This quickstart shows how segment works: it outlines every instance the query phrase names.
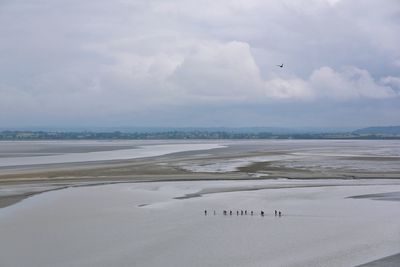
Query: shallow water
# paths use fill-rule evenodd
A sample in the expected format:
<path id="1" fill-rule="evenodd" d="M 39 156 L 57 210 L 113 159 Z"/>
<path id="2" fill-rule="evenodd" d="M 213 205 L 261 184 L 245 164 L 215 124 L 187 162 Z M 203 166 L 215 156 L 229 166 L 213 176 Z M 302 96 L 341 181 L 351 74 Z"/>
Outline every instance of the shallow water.
<path id="1" fill-rule="evenodd" d="M 166 182 L 126 184 L 73 188 L 41 194 L 9 207 L 0 210 L 0 266 L 14 266 L 352 266 L 400 252 L 400 213 L 399 202 L 347 198 L 356 195 L 371 194 L 400 191 L 400 185 L 395 181 L 386 180 L 368 181 L 297 181 L 276 180 L 272 181 L 228 181 Z M 222 210 L 254 210 L 255 216 L 222 216 Z M 260 189 L 269 186 L 306 186 L 319 183 L 319 187 Z M 200 197 L 185 199 L 175 199 L 192 193 L 209 192 Z M 280 218 L 273 215 L 275 209 L 281 210 L 285 216 Z M 266 217 L 259 216 L 261 210 L 265 211 Z M 208 216 L 204 216 L 204 209 L 208 210 Z M 327 186 L 334 183 L 344 186 Z M 215 209 L 218 215 L 212 215 Z"/>
<path id="2" fill-rule="evenodd" d="M 42 155 L 38 152 L 33 153 L 29 156 L 21 156 L 15 157 L 15 153 L 9 152 L 11 156 L 3 155 L 0 159 L 0 167 L 19 166 L 31 165 L 50 164 L 70 163 L 87 162 L 113 160 L 119 160 L 141 158 L 158 156 L 173 153 L 188 151 L 205 150 L 224 147 L 217 144 L 204 143 L 170 144 L 164 144 L 144 145 L 133 148 L 125 149 L 120 149 L 113 147 L 112 148 L 105 146 L 105 142 L 98 142 L 98 145 L 95 150 L 99 150 L 101 151 L 69 152 L 65 152 L 60 148 L 60 152 L 48 155 L 49 154 Z M 109 142 L 109 145 L 115 145 L 115 142 Z M 69 144 L 72 146 L 77 146 L 73 142 Z M 29 147 L 29 142 L 25 144 Z M 0 152 L 1 150 L 1 143 L 0 141 Z"/>

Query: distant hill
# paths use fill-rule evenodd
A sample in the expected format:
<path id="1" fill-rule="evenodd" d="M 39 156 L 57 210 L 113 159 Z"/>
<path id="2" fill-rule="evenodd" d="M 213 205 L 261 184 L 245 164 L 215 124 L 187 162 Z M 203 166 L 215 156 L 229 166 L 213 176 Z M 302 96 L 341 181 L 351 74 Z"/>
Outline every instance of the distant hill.
<path id="1" fill-rule="evenodd" d="M 385 127 L 370 127 L 359 129 L 353 132 L 354 134 L 367 135 L 400 135 L 400 126 L 389 126 Z"/>

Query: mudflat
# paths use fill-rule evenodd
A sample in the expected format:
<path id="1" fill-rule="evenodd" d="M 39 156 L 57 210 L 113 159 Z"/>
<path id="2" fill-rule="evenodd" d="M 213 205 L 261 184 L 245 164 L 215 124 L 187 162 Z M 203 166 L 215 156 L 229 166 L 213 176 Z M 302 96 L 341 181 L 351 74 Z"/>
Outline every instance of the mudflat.
<path id="1" fill-rule="evenodd" d="M 398 264 L 398 256 L 383 258 L 400 252 L 396 235 L 398 231 L 400 179 L 400 143 L 396 141 L 303 141 L 299 140 L 231 141 L 185 141 L 61 142 L 32 142 L 20 143 L 0 142 L 0 230 L 2 238 L 0 253 L 3 266 L 71 266 L 104 266 L 137 264 L 141 266 L 188 266 L 194 262 L 214 266 L 353 266 L 369 262 L 373 264 Z M 246 216 L 223 216 L 223 210 L 248 211 Z M 283 210 L 283 216 L 278 218 L 274 216 L 274 209 Z M 23 253 L 25 257 L 17 257 L 15 253 Z M 204 217 L 204 208 L 210 212 Z"/>
<path id="2" fill-rule="evenodd" d="M 40 191 L 34 186 L 28 186 L 22 191 L 8 190 L 4 194 L 4 188 L 24 184 L 42 184 L 44 190 L 87 184 L 127 182 L 193 180 L 266 179 L 288 178 L 286 179 L 365 179 L 400 178 L 400 141 L 344 141 L 316 140 L 252 140 L 244 141 L 204 140 L 198 141 L 65 141 L 61 142 L 49 141 L 0 142 L 0 207 L 14 203 Z M 43 164 L 47 159 L 53 163 Z"/>

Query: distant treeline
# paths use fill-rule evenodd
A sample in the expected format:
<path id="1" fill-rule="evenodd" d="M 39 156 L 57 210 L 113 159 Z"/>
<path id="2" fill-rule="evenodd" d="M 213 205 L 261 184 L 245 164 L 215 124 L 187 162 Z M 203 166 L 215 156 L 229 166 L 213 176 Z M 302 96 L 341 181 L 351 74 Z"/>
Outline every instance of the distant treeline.
<path id="1" fill-rule="evenodd" d="M 388 126 L 384 127 L 370 127 L 359 129 L 353 132 L 356 134 L 364 134 L 387 135 L 400 135 L 400 126 Z"/>
<path id="2" fill-rule="evenodd" d="M 0 134 L 0 140 L 149 140 L 170 139 L 174 140 L 195 139 L 400 139 L 400 135 L 394 134 L 361 134 L 356 132 L 342 133 L 306 133 L 280 134 L 264 132 L 254 133 L 241 133 L 225 131 L 177 131 L 155 132 L 122 132 L 118 131 L 112 132 L 58 132 L 36 131 L 2 131 Z"/>

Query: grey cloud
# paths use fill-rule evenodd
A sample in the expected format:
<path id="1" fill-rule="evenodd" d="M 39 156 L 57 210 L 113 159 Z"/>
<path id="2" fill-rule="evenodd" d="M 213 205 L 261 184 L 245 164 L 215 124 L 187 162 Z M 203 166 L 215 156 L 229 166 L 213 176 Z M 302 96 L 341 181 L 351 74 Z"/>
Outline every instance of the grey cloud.
<path id="1" fill-rule="evenodd" d="M 17 0 L 0 2 L 0 57 L 0 123 L 10 124 L 74 122 L 78 123 L 141 124 L 152 121 L 154 125 L 169 121 L 173 124 L 185 125 L 197 120 L 202 125 L 207 124 L 207 117 L 215 114 L 210 109 L 217 109 L 220 115 L 213 123 L 239 124 L 264 122 L 269 124 L 298 123 L 297 116 L 301 116 L 303 124 L 320 124 L 326 118 L 334 118 L 322 109 L 321 102 L 330 104 L 330 109 L 342 109 L 344 102 L 355 108 L 346 108 L 343 112 L 351 112 L 348 124 L 357 121 L 357 107 L 371 105 L 375 108 L 361 110 L 369 115 L 382 113 L 382 124 L 400 123 L 399 118 L 386 115 L 397 110 L 394 103 L 399 104 L 400 54 L 400 3 L 395 0 L 359 0 L 267 1 L 263 0 L 231 1 L 83 1 L 47 0 L 35 1 Z M 281 112 L 282 116 L 274 116 L 264 121 L 257 118 L 266 116 L 262 106 L 270 113 Z M 297 106 L 295 113 L 283 113 L 281 107 Z M 237 123 L 226 116 L 237 110 Z M 304 119 L 310 114 L 319 114 L 319 118 L 312 120 Z M 161 112 L 170 117 L 157 120 L 157 114 Z M 191 118 L 178 116 L 182 112 L 193 114 Z M 283 62 L 286 68 L 280 69 L 275 66 Z M 308 112 L 314 108 L 320 112 Z"/>

